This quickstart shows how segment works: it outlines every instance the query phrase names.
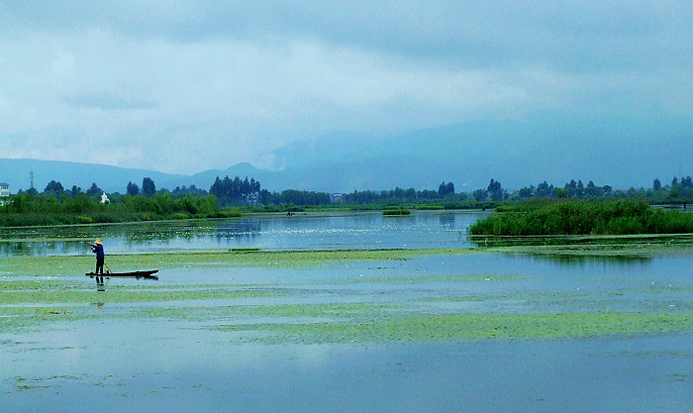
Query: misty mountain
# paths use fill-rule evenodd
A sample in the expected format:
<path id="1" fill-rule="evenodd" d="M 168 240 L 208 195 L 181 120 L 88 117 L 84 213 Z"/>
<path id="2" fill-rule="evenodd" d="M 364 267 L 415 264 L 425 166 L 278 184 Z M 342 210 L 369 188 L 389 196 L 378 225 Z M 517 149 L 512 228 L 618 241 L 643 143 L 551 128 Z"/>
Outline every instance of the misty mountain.
<path id="1" fill-rule="evenodd" d="M 693 161 L 688 154 L 693 153 L 693 141 L 690 126 L 664 122 L 652 125 L 630 120 L 553 120 L 489 122 L 475 122 L 419 131 L 409 134 L 390 138 L 370 139 L 358 136 L 340 135 L 294 143 L 274 151 L 267 159 L 274 159 L 274 168 L 281 168 L 281 183 L 285 188 L 289 184 L 298 189 L 324 188 L 329 191 L 351 192 L 355 189 L 390 189 L 396 186 L 419 189 L 435 189 L 443 181 L 454 181 L 457 191 L 470 191 L 486 187 L 492 178 L 501 182 L 505 188 L 514 189 L 537 184 L 545 180 L 557 186 L 563 186 L 572 179 L 620 188 L 649 187 L 655 177 L 669 183 L 672 177 L 691 173 Z"/>
<path id="2" fill-rule="evenodd" d="M 162 188 L 173 184 L 178 185 L 189 184 L 191 177 L 184 175 L 174 175 L 143 169 L 131 169 L 105 165 L 58 161 L 50 161 L 26 159 L 6 159 L 0 158 L 0 181 L 9 183 L 11 192 L 15 193 L 20 190 L 28 190 L 31 186 L 30 175 L 33 170 L 34 182 L 34 187 L 41 192 L 51 180 L 59 181 L 65 189 L 70 189 L 74 184 L 86 191 L 95 182 L 103 191 L 125 193 L 128 182 L 136 183 L 141 189 L 143 177 L 149 177 L 154 180 L 157 188 Z"/>
<path id="3" fill-rule="evenodd" d="M 654 178 L 659 178 L 666 185 L 675 176 L 691 175 L 693 168 L 693 139 L 688 126 L 664 122 L 656 125 L 641 124 L 631 121 L 598 120 L 561 122 L 554 119 L 550 121 L 475 122 L 418 131 L 401 136 L 376 138 L 345 133 L 333 134 L 321 138 L 295 142 L 266 154 L 265 160 L 271 160 L 268 169 L 259 169 L 247 163 L 238 164 L 224 170 L 207 170 L 191 176 L 169 174 L 143 169 L 129 169 L 102 165 L 19 159 L 0 159 L 0 180 L 10 183 L 12 192 L 29 188 L 29 174 L 33 169 L 36 189 L 42 190 L 51 179 L 59 180 L 67 190 L 74 184 L 86 190 L 94 182 L 107 192 L 125 192 L 127 183 L 131 181 L 141 186 L 143 177 L 152 177 L 158 189 L 195 184 L 198 188 L 209 189 L 217 176 L 248 177 L 259 181 L 264 189 L 275 191 L 290 189 L 332 192 L 352 192 L 356 190 L 378 190 L 395 188 L 436 189 L 441 182 L 453 182 L 458 192 L 486 188 L 491 178 L 500 181 L 505 189 L 516 189 L 546 181 L 556 186 L 562 186 L 572 179 L 620 188 L 650 187 Z"/>

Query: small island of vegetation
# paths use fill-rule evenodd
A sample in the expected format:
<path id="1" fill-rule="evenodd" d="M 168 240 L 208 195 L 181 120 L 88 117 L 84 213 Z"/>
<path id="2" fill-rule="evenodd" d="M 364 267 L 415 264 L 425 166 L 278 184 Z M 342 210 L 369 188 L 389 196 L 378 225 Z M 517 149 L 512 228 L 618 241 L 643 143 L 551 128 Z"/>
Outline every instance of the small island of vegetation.
<path id="1" fill-rule="evenodd" d="M 693 214 L 687 213 L 677 210 L 668 210 L 653 207 L 644 201 L 623 199 L 594 201 L 576 200 L 546 200 L 538 202 L 526 202 L 511 206 L 498 207 L 496 214 L 480 220 L 469 227 L 469 234 L 474 235 L 533 235 L 614 235 L 637 234 L 672 234 L 693 232 Z"/>

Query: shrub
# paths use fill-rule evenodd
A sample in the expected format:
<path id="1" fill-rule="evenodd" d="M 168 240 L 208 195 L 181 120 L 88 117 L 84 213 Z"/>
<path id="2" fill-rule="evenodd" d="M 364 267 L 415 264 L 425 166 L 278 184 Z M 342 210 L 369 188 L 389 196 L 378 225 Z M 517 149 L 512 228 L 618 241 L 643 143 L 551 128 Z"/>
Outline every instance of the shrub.
<path id="1" fill-rule="evenodd" d="M 417 205 L 416 208 L 418 210 L 443 210 L 445 206 L 441 205 Z"/>
<path id="2" fill-rule="evenodd" d="M 81 215 L 76 217 L 79 224 L 90 224 L 94 223 L 94 219 L 89 216 L 85 216 Z"/>
<path id="3" fill-rule="evenodd" d="M 383 211 L 383 215 L 386 216 L 399 216 L 410 215 L 412 211 L 405 209 L 388 209 Z"/>

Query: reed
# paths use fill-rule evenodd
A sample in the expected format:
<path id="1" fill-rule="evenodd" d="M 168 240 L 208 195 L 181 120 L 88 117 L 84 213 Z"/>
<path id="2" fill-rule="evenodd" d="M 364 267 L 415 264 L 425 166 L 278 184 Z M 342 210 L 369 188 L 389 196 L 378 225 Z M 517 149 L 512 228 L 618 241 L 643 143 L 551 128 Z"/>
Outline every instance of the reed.
<path id="1" fill-rule="evenodd" d="M 468 230 L 470 235 L 583 235 L 660 234 L 693 233 L 693 215 L 682 211 L 657 209 L 642 201 L 628 200 L 598 202 L 576 201 L 553 202 L 548 204 L 524 205 L 505 212 L 498 212 L 471 225 Z"/>
<path id="2" fill-rule="evenodd" d="M 403 216 L 410 215 L 411 211 L 407 209 L 387 209 L 383 211 L 383 216 Z"/>

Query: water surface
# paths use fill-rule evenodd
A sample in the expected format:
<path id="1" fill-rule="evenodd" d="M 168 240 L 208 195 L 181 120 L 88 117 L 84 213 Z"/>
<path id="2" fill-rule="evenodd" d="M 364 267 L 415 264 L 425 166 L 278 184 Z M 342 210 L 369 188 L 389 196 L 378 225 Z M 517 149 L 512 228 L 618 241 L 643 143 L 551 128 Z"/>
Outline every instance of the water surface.
<path id="1" fill-rule="evenodd" d="M 0 304 L 6 317 L 15 317 L 16 308 L 44 314 L 38 324 L 0 331 L 0 401 L 6 411 L 410 411 L 690 411 L 693 358 L 691 330 L 553 338 L 406 340 L 368 341 L 358 336 L 342 341 L 290 334 L 289 326 L 305 323 L 369 323 L 393 315 L 500 314 L 693 314 L 693 258 L 689 255 L 640 257 L 566 257 L 476 253 L 445 255 L 424 255 L 405 260 L 349 261 L 309 267 L 252 267 L 206 266 L 162 269 L 159 281 L 112 279 L 98 292 L 93 280 L 78 274 L 61 276 L 0 274 L 0 283 L 23 279 L 39 285 L 66 282 L 66 293 L 93 294 L 93 303 L 54 303 Z M 391 219 L 374 214 L 334 216 L 253 217 L 249 219 L 74 228 L 19 230 L 5 236 L 3 254 L 84 255 L 76 232 L 101 233 L 110 250 L 121 253 L 239 248 L 292 249 L 397 248 L 469 247 L 465 229 L 478 215 L 432 212 Z M 118 301 L 118 294 L 196 292 L 198 298 L 155 301 Z M 267 333 L 242 326 L 276 324 L 269 332 L 281 338 L 269 340 Z M 219 295 L 238 291 L 250 293 L 241 297 Z M 20 252 L 8 247 L 22 237 Z"/>
<path id="2" fill-rule="evenodd" d="M 467 227 L 484 214 L 473 212 L 443 212 L 417 211 L 409 216 L 388 217 L 379 212 L 365 212 L 334 214 L 313 213 L 288 216 L 283 214 L 250 216 L 236 219 L 179 221 L 169 221 L 149 223 L 41 228 L 4 229 L 0 235 L 0 256 L 48 254 L 80 255 L 88 252 L 87 243 L 101 237 L 109 253 L 119 253 L 248 248 L 257 248 L 273 250 L 300 249 L 407 248 L 424 248 L 473 246 L 466 236 Z"/>

